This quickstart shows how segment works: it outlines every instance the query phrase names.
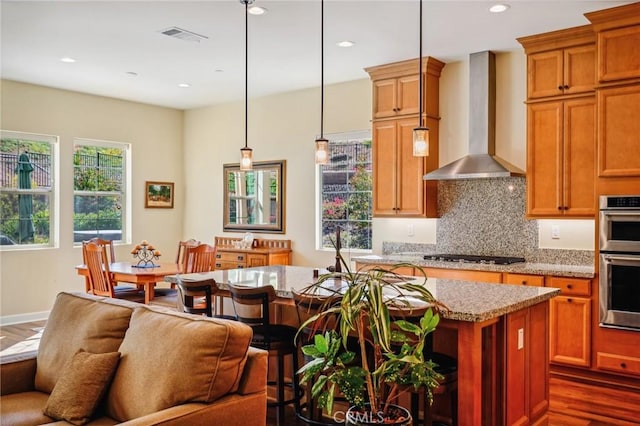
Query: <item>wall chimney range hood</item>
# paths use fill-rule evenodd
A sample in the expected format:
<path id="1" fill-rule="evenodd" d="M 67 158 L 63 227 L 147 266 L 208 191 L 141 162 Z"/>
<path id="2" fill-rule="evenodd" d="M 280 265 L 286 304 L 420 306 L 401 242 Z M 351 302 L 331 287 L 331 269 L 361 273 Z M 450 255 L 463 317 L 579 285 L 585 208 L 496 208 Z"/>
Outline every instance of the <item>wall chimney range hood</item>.
<path id="1" fill-rule="evenodd" d="M 469 154 L 464 157 L 424 175 L 423 180 L 443 180 L 524 176 L 524 171 L 495 155 L 495 61 L 495 53 L 488 51 L 470 54 L 470 76 L 469 115 Z"/>

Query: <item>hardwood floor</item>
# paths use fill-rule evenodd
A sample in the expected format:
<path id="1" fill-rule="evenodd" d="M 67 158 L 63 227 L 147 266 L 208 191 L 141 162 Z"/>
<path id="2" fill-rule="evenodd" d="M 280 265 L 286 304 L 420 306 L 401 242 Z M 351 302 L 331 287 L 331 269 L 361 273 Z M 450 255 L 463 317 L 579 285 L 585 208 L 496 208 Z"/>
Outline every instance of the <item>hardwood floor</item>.
<path id="1" fill-rule="evenodd" d="M 550 380 L 550 401 L 549 424 L 553 426 L 623 426 L 640 425 L 640 392 L 632 392 L 625 390 L 592 385 L 553 377 Z M 37 349 L 42 331 L 47 321 L 32 322 L 0 327 L 0 357 Z M 297 421 L 292 409 L 288 409 L 285 425 L 303 425 L 304 423 Z M 269 410 L 267 421 L 268 426 L 275 425 L 275 413 Z M 156 303 L 169 305 L 172 301 L 160 299 Z"/>

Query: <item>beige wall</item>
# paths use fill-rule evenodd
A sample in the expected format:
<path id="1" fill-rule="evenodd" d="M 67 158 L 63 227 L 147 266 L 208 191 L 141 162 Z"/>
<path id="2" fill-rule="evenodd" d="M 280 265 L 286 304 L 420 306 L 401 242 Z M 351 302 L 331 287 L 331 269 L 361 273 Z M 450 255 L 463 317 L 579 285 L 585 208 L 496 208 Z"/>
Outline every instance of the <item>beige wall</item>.
<path id="1" fill-rule="evenodd" d="M 1 128 L 7 130 L 46 134 L 59 136 L 60 156 L 60 238 L 58 248 L 0 252 L 1 317 L 4 322 L 16 319 L 15 315 L 48 311 L 58 291 L 84 291 L 84 281 L 76 275 L 74 266 L 81 263 L 81 250 L 73 245 L 72 228 L 73 197 L 72 146 L 75 137 L 131 143 L 133 160 L 132 193 L 133 241 L 150 240 L 173 261 L 174 247 L 182 234 L 184 192 L 182 142 L 183 111 L 9 81 L 2 81 Z M 172 181 L 176 183 L 175 209 L 144 209 L 144 180 Z M 117 246 L 117 258 L 129 260 L 131 245 Z"/>
<path id="2" fill-rule="evenodd" d="M 180 112 L 175 110 L 36 86 L 4 81 L 2 87 L 1 129 L 58 135 L 61 139 L 61 184 L 71 189 L 71 148 L 73 136 L 127 142 L 133 145 L 133 241 L 147 239 L 157 245 L 169 258 L 174 254 L 173 247 L 179 239 L 192 237 L 211 242 L 214 236 L 222 234 L 222 168 L 224 163 L 238 163 L 240 147 L 244 145 L 244 102 L 239 102 Z M 286 201 L 286 234 L 258 236 L 293 239 L 294 264 L 326 266 L 333 263 L 332 253 L 315 251 L 316 204 L 315 199 L 316 176 L 313 161 L 313 142 L 319 131 L 319 87 L 249 100 L 249 144 L 256 160 L 287 160 Z M 80 262 L 80 250 L 72 247 L 72 198 L 70 190 L 61 194 L 61 232 L 60 249 L 1 253 L 2 317 L 48 310 L 55 294 L 61 290 L 81 290 L 83 285 L 72 267 Z M 524 169 L 526 165 L 526 111 L 523 102 L 526 96 L 526 59 L 522 51 L 497 53 L 497 109 L 496 148 L 498 155 Z M 446 64 L 441 79 L 440 165 L 444 165 L 467 153 L 468 115 L 468 64 L 467 60 Z M 325 133 L 370 129 L 371 87 L 368 78 L 325 87 Z M 380 253 L 383 240 L 435 244 L 437 219 L 374 219 L 374 253 Z M 541 221 L 540 246 L 547 248 L 593 249 L 593 229 L 593 221 L 559 221 Z M 144 209 L 143 186 L 145 180 L 176 181 L 176 205 L 174 209 Z M 550 240 L 547 236 L 552 225 L 560 225 L 560 240 Z M 129 246 L 119 248 L 118 257 L 127 258 Z M 409 227 L 413 228 L 414 237 L 407 236 Z"/>

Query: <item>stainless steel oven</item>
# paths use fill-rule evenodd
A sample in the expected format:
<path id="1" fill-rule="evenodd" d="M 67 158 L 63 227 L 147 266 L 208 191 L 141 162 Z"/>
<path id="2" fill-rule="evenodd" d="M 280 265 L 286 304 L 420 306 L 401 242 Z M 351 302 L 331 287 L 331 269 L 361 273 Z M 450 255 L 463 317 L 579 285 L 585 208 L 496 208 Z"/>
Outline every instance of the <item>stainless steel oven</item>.
<path id="1" fill-rule="evenodd" d="M 640 331 L 640 196 L 600 196 L 600 220 L 599 238 L 600 260 L 600 325 L 604 327 L 631 329 Z"/>

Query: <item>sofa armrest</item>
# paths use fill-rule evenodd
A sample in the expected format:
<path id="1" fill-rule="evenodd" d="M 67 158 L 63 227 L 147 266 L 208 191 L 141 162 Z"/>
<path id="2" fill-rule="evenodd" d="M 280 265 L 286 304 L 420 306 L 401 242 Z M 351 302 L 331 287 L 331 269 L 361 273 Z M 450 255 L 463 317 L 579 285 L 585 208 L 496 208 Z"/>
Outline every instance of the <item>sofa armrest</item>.
<path id="1" fill-rule="evenodd" d="M 35 389 L 35 382 L 36 364 L 37 350 L 23 353 L 6 356 L 0 360 L 0 395 L 4 395 L 32 391 Z"/>
<path id="2" fill-rule="evenodd" d="M 259 392 L 265 392 L 267 385 L 268 359 L 268 352 L 264 350 L 258 349 L 253 347 L 249 347 L 247 360 L 241 377 L 237 393 L 243 395 Z"/>

